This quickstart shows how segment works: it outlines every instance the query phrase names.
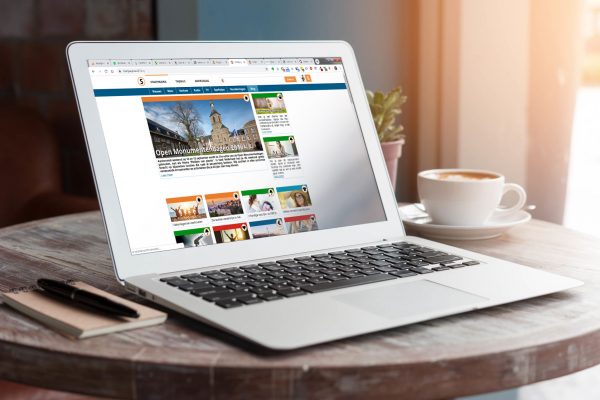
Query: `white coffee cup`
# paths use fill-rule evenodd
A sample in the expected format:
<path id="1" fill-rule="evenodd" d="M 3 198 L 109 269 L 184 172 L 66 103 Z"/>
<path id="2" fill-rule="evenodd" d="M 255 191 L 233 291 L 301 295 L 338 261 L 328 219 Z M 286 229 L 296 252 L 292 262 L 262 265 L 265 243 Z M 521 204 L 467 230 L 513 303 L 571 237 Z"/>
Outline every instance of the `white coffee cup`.
<path id="1" fill-rule="evenodd" d="M 506 216 L 514 213 L 522 209 L 526 201 L 526 191 L 520 186 L 513 183 L 506 183 L 503 175 L 490 171 L 466 169 L 437 169 L 419 172 L 417 181 L 420 200 L 434 224 L 461 226 L 481 226 L 492 216 Z M 518 199 L 514 205 L 507 207 L 499 207 L 502 198 L 508 191 L 513 191 L 518 195 Z"/>

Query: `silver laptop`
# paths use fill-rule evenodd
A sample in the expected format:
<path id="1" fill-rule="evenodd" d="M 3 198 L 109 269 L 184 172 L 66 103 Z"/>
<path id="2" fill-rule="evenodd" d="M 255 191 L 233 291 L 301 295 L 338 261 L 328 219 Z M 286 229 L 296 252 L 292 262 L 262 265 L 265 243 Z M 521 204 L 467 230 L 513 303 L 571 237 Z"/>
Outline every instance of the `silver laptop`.
<path id="1" fill-rule="evenodd" d="M 283 351 L 556 292 L 582 284 L 578 281 L 415 237 L 405 235 L 352 48 L 343 42 L 79 42 L 68 45 L 68 58 L 117 279 L 130 290 L 147 299 L 265 347 Z"/>

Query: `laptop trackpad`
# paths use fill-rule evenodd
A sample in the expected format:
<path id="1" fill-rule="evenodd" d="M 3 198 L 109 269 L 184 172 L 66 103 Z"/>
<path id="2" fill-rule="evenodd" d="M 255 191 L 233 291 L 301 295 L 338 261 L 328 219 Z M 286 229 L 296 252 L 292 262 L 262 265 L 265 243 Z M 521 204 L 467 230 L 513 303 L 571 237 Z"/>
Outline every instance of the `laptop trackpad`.
<path id="1" fill-rule="evenodd" d="M 411 282 L 373 288 L 335 296 L 333 298 L 344 303 L 378 315 L 392 319 L 403 318 L 419 315 L 427 316 L 429 314 L 444 314 L 444 311 L 464 311 L 470 309 L 474 309 L 476 305 L 484 302 L 489 299 L 426 280 Z"/>

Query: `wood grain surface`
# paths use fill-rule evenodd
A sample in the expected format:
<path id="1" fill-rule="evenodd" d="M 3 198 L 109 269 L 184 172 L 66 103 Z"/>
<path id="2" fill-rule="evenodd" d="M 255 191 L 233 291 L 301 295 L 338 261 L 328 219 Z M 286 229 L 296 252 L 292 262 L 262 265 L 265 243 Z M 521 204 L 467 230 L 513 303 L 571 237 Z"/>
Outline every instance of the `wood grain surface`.
<path id="1" fill-rule="evenodd" d="M 600 240 L 546 222 L 533 221 L 511 230 L 500 238 L 482 241 L 444 242 L 582 280 L 586 285 L 570 291 L 386 331 L 285 353 L 266 352 L 227 334 L 172 312 L 164 325 L 78 341 L 65 338 L 5 306 L 0 304 L 0 378 L 60 390 L 118 398 L 273 399 L 367 399 L 389 398 L 430 399 L 454 397 L 515 387 L 568 374 L 600 363 Z M 124 290 L 114 279 L 103 225 L 98 212 L 66 216 L 0 229 L 0 290 L 31 285 L 40 276 L 83 281 L 126 298 L 149 304 Z"/>

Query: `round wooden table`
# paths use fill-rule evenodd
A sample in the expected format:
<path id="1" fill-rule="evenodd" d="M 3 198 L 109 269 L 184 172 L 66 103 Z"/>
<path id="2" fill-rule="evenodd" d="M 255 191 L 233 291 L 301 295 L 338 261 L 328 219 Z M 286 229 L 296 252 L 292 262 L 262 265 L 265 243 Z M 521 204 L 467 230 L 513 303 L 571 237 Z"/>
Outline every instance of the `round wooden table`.
<path id="1" fill-rule="evenodd" d="M 164 325 L 77 341 L 65 338 L 4 305 L 0 305 L 0 378 L 53 389 L 119 398 L 272 399 L 307 398 L 311 399 L 446 398 L 511 388 L 568 374 L 600 363 L 600 240 L 551 224 L 535 220 L 511 230 L 500 238 L 481 241 L 446 242 L 451 244 L 579 279 L 587 284 L 570 291 L 493 308 L 445 318 L 287 353 L 266 353 L 222 332 L 172 312 Z M 30 285 L 40 276 L 81 280 L 122 296 L 144 302 L 124 290 L 114 279 L 104 229 L 98 212 L 92 212 L 61 217 L 0 229 L 0 290 Z"/>

